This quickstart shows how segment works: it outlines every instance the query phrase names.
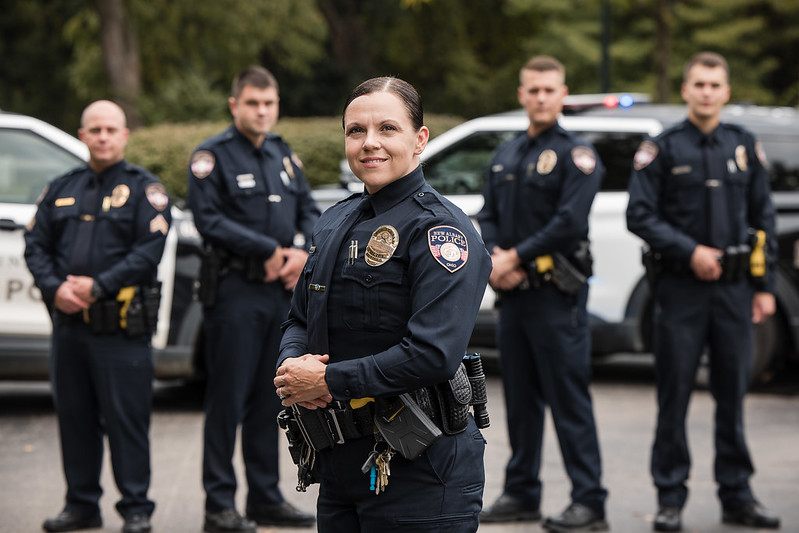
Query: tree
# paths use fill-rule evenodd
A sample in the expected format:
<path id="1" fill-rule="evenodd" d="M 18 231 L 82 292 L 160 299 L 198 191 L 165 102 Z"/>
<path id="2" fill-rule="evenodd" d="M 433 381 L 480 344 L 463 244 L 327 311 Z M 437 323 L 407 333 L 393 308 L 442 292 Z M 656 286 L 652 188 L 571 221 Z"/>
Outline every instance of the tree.
<path id="1" fill-rule="evenodd" d="M 127 13 L 124 0 L 94 0 L 94 4 L 99 20 L 100 41 L 103 63 L 110 88 L 111 98 L 119 104 L 126 113 L 129 128 L 134 129 L 142 125 L 142 118 L 139 109 L 139 100 L 141 92 L 141 67 L 139 41 Z"/>

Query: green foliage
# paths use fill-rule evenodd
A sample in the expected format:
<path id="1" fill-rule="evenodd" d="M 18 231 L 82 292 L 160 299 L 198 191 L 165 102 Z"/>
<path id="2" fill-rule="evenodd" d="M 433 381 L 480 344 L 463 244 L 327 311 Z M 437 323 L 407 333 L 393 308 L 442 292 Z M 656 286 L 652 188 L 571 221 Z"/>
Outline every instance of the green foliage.
<path id="1" fill-rule="evenodd" d="M 126 151 L 127 160 L 148 169 L 161 179 L 174 199 L 184 202 L 187 197 L 187 168 L 191 154 L 202 141 L 225 129 L 231 124 L 227 121 L 175 124 L 165 124 L 142 128 L 132 133 Z M 313 118 L 282 118 L 275 129 L 292 147 L 303 162 L 307 178 L 312 187 L 339 183 L 339 163 L 344 156 L 344 139 L 340 117 L 317 117 Z M 449 115 L 426 115 L 426 123 L 433 137 L 463 122 L 462 118 Z"/>

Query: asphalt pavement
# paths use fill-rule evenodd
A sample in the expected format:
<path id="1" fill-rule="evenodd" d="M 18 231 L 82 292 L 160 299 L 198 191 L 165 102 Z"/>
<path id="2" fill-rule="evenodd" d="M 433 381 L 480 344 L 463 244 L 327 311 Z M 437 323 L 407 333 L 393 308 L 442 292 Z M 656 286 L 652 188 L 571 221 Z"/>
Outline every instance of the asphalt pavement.
<path id="1" fill-rule="evenodd" d="M 0 533 L 24 533 L 41 531 L 41 522 L 61 510 L 65 489 L 58 447 L 57 427 L 47 383 L 0 383 Z M 610 493 L 607 510 L 612 532 L 650 532 L 656 496 L 647 470 L 656 412 L 651 373 L 646 367 L 618 368 L 613 365 L 599 366 L 592 390 L 603 458 L 604 482 Z M 204 495 L 201 486 L 202 426 L 203 422 L 201 393 L 190 387 L 159 383 L 156 388 L 151 434 L 153 475 L 150 495 L 157 505 L 152 521 L 154 533 L 202 532 Z M 782 532 L 799 533 L 799 375 L 792 381 L 752 392 L 746 399 L 747 438 L 757 471 L 751 483 L 759 500 L 782 516 Z M 702 533 L 732 532 L 753 530 L 721 525 L 712 472 L 713 453 L 712 426 L 714 403 L 708 391 L 699 390 L 694 394 L 688 422 L 693 462 L 689 501 L 683 515 L 684 531 Z M 497 376 L 488 376 L 490 427 L 483 431 L 487 441 L 485 503 L 490 505 L 501 492 L 505 465 L 509 455 L 501 382 Z M 570 485 L 564 473 L 557 441 L 551 423 L 546 431 L 542 472 L 544 491 L 543 514 L 557 513 L 569 503 Z M 317 485 L 305 493 L 295 492 L 296 472 L 287 453 L 283 453 L 281 487 L 287 499 L 302 510 L 314 511 Z M 118 496 L 107 455 L 101 480 L 105 493 L 101 501 L 104 524 L 103 532 L 120 532 L 122 521 L 113 508 Z M 489 533 L 540 532 L 538 523 L 482 525 L 479 531 Z M 237 499 L 242 510 L 246 492 L 241 459 L 239 454 L 235 460 L 240 483 Z M 315 529 L 260 529 L 258 533 L 315 531 Z"/>

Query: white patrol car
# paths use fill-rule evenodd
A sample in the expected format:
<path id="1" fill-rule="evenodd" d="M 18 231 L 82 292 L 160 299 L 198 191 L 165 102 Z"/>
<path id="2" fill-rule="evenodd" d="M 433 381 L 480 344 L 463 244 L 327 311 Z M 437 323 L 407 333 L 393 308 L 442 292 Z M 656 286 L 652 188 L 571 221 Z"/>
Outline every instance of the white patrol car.
<path id="1" fill-rule="evenodd" d="M 77 139 L 50 125 L 31 117 L 9 113 L 0 112 L 0 379 L 42 379 L 48 376 L 51 321 L 24 260 L 24 229 L 35 213 L 37 199 L 49 181 L 86 161 L 89 155 L 87 147 Z M 194 377 L 201 369 L 198 346 L 201 314 L 196 302 L 192 301 L 192 291 L 199 261 L 196 254 L 199 238 L 190 216 L 173 207 L 173 223 L 159 268 L 158 277 L 162 284 L 162 297 L 157 330 L 153 337 L 156 378 Z"/>
<path id="2" fill-rule="evenodd" d="M 591 248 L 594 259 L 594 274 L 590 279 L 588 307 L 592 332 L 592 347 L 595 355 L 622 353 L 645 353 L 651 351 L 651 320 L 652 304 L 641 261 L 642 241 L 626 229 L 627 188 L 632 166 L 632 158 L 640 142 L 684 118 L 685 106 L 648 104 L 640 95 L 614 94 L 598 98 L 593 95 L 569 97 L 559 122 L 566 129 L 577 133 L 594 145 L 607 170 L 602 186 L 593 203 L 589 220 Z M 780 213 L 779 221 L 781 256 L 778 284 L 778 315 L 757 329 L 757 343 L 753 364 L 753 379 L 766 380 L 772 376 L 771 370 L 786 359 L 795 359 L 799 341 L 799 243 L 799 173 L 799 114 L 792 110 L 729 105 L 723 119 L 750 127 L 760 139 L 771 160 L 776 203 Z M 428 182 L 465 211 L 477 225 L 476 216 L 483 204 L 482 186 L 491 157 L 498 146 L 526 129 L 530 123 L 523 109 L 469 120 L 432 139 L 422 154 L 425 176 Z M 472 338 L 474 347 L 495 347 L 494 291 L 487 287 Z M 361 187 L 343 161 L 341 182 L 352 191 Z"/>

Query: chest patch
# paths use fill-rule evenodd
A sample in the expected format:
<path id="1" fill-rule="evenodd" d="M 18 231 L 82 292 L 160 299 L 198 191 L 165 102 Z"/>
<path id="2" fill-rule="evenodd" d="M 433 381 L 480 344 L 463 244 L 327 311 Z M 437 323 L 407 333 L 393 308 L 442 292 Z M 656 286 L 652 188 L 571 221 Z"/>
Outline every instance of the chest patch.
<path id="1" fill-rule="evenodd" d="M 438 226 L 428 230 L 428 242 L 430 251 L 435 260 L 445 268 L 452 273 L 458 270 L 464 266 L 468 259 L 468 242 L 466 236 L 458 229 L 451 226 Z"/>
<path id="2" fill-rule="evenodd" d="M 539 155 L 536 167 L 537 172 L 541 175 L 547 175 L 553 170 L 556 165 L 558 160 L 557 155 L 552 149 L 545 150 Z"/>
<path id="3" fill-rule="evenodd" d="M 384 264 L 391 258 L 399 243 L 399 235 L 397 229 L 390 225 L 383 225 L 373 232 L 367 245 L 364 256 L 366 262 L 369 266 L 376 267 Z"/>

